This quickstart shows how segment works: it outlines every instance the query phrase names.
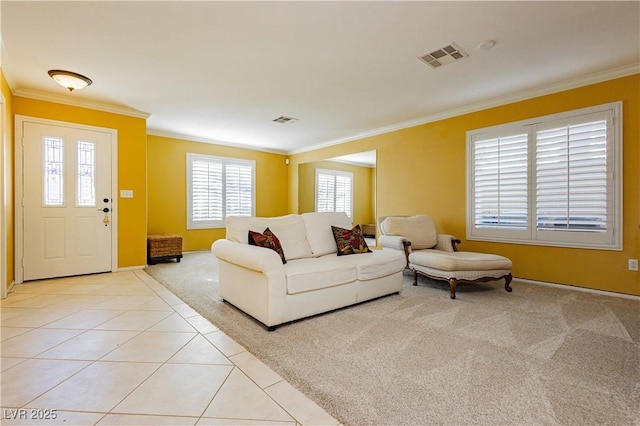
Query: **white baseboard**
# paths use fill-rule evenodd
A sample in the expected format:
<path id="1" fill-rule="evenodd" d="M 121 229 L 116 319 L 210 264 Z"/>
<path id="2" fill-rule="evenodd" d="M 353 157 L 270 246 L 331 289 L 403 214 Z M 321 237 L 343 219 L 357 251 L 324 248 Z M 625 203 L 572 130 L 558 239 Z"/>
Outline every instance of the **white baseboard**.
<path id="1" fill-rule="evenodd" d="M 514 277 L 514 281 L 518 281 L 536 285 L 540 285 L 552 287 L 561 289 L 586 292 L 596 294 L 607 296 L 617 297 L 636 300 L 640 300 L 640 296 L 632 295 L 628 294 L 609 291 L 600 290 L 588 288 L 575 286 L 567 284 L 559 284 L 547 282 L 533 280 Z"/>

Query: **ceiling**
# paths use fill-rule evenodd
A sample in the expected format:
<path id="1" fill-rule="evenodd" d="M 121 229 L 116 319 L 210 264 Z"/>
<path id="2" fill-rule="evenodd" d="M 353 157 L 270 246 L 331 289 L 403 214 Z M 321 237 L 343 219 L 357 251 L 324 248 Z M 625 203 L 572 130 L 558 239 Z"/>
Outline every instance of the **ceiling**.
<path id="1" fill-rule="evenodd" d="M 89 1 L 71 2 L 1 1 L 2 68 L 13 93 L 21 96 L 46 97 L 64 102 L 148 113 L 148 133 L 250 147 L 273 152 L 294 153 L 420 123 L 443 116 L 530 97 L 555 88 L 640 72 L 640 2 L 482 2 L 381 2 L 249 2 Z M 434 70 L 417 58 L 454 42 L 469 56 Z M 71 94 L 48 77 L 48 69 L 65 69 L 89 76 L 94 84 Z M 495 40 L 496 46 L 486 51 L 476 47 L 485 40 Z M 282 124 L 272 121 L 281 116 L 297 118 L 293 123 Z"/>

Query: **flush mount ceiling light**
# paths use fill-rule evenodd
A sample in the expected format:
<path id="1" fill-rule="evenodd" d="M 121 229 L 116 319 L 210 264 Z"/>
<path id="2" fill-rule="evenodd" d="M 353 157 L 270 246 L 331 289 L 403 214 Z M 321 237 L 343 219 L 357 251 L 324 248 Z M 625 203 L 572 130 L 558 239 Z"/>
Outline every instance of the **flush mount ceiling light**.
<path id="1" fill-rule="evenodd" d="M 77 73 L 69 71 L 61 70 L 49 70 L 48 73 L 51 78 L 59 84 L 64 87 L 68 89 L 69 91 L 78 90 L 88 86 L 92 84 L 92 80 L 87 77 Z"/>

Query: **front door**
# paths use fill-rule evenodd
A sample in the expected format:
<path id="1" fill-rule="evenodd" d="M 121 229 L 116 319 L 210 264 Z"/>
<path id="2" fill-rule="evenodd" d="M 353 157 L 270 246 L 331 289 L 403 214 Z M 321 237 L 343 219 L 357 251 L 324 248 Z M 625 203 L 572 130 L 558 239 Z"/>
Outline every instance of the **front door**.
<path id="1" fill-rule="evenodd" d="M 22 138 L 23 168 L 23 280 L 29 280 L 112 271 L 112 179 L 111 154 L 113 133 L 67 126 L 63 123 L 57 124 L 23 121 Z"/>

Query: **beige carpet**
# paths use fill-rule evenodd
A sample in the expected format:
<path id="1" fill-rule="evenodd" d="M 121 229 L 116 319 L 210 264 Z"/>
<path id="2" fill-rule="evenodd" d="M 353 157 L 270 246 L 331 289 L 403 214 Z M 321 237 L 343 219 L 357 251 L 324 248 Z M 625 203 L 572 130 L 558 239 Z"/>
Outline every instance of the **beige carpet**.
<path id="1" fill-rule="evenodd" d="M 549 424 L 580 425 L 640 425 L 640 301 L 525 283 L 514 280 L 512 293 L 505 292 L 502 284 L 494 283 L 458 287 L 456 300 L 450 300 L 448 286 L 421 278 L 417 287 L 411 286 L 411 275 L 406 273 L 402 293 L 282 326 L 270 334 L 262 325 L 220 299 L 217 292 L 217 262 L 210 252 L 186 253 L 181 263 L 164 263 L 147 268 L 150 274 L 339 420 L 348 425 L 526 425 Z"/>

